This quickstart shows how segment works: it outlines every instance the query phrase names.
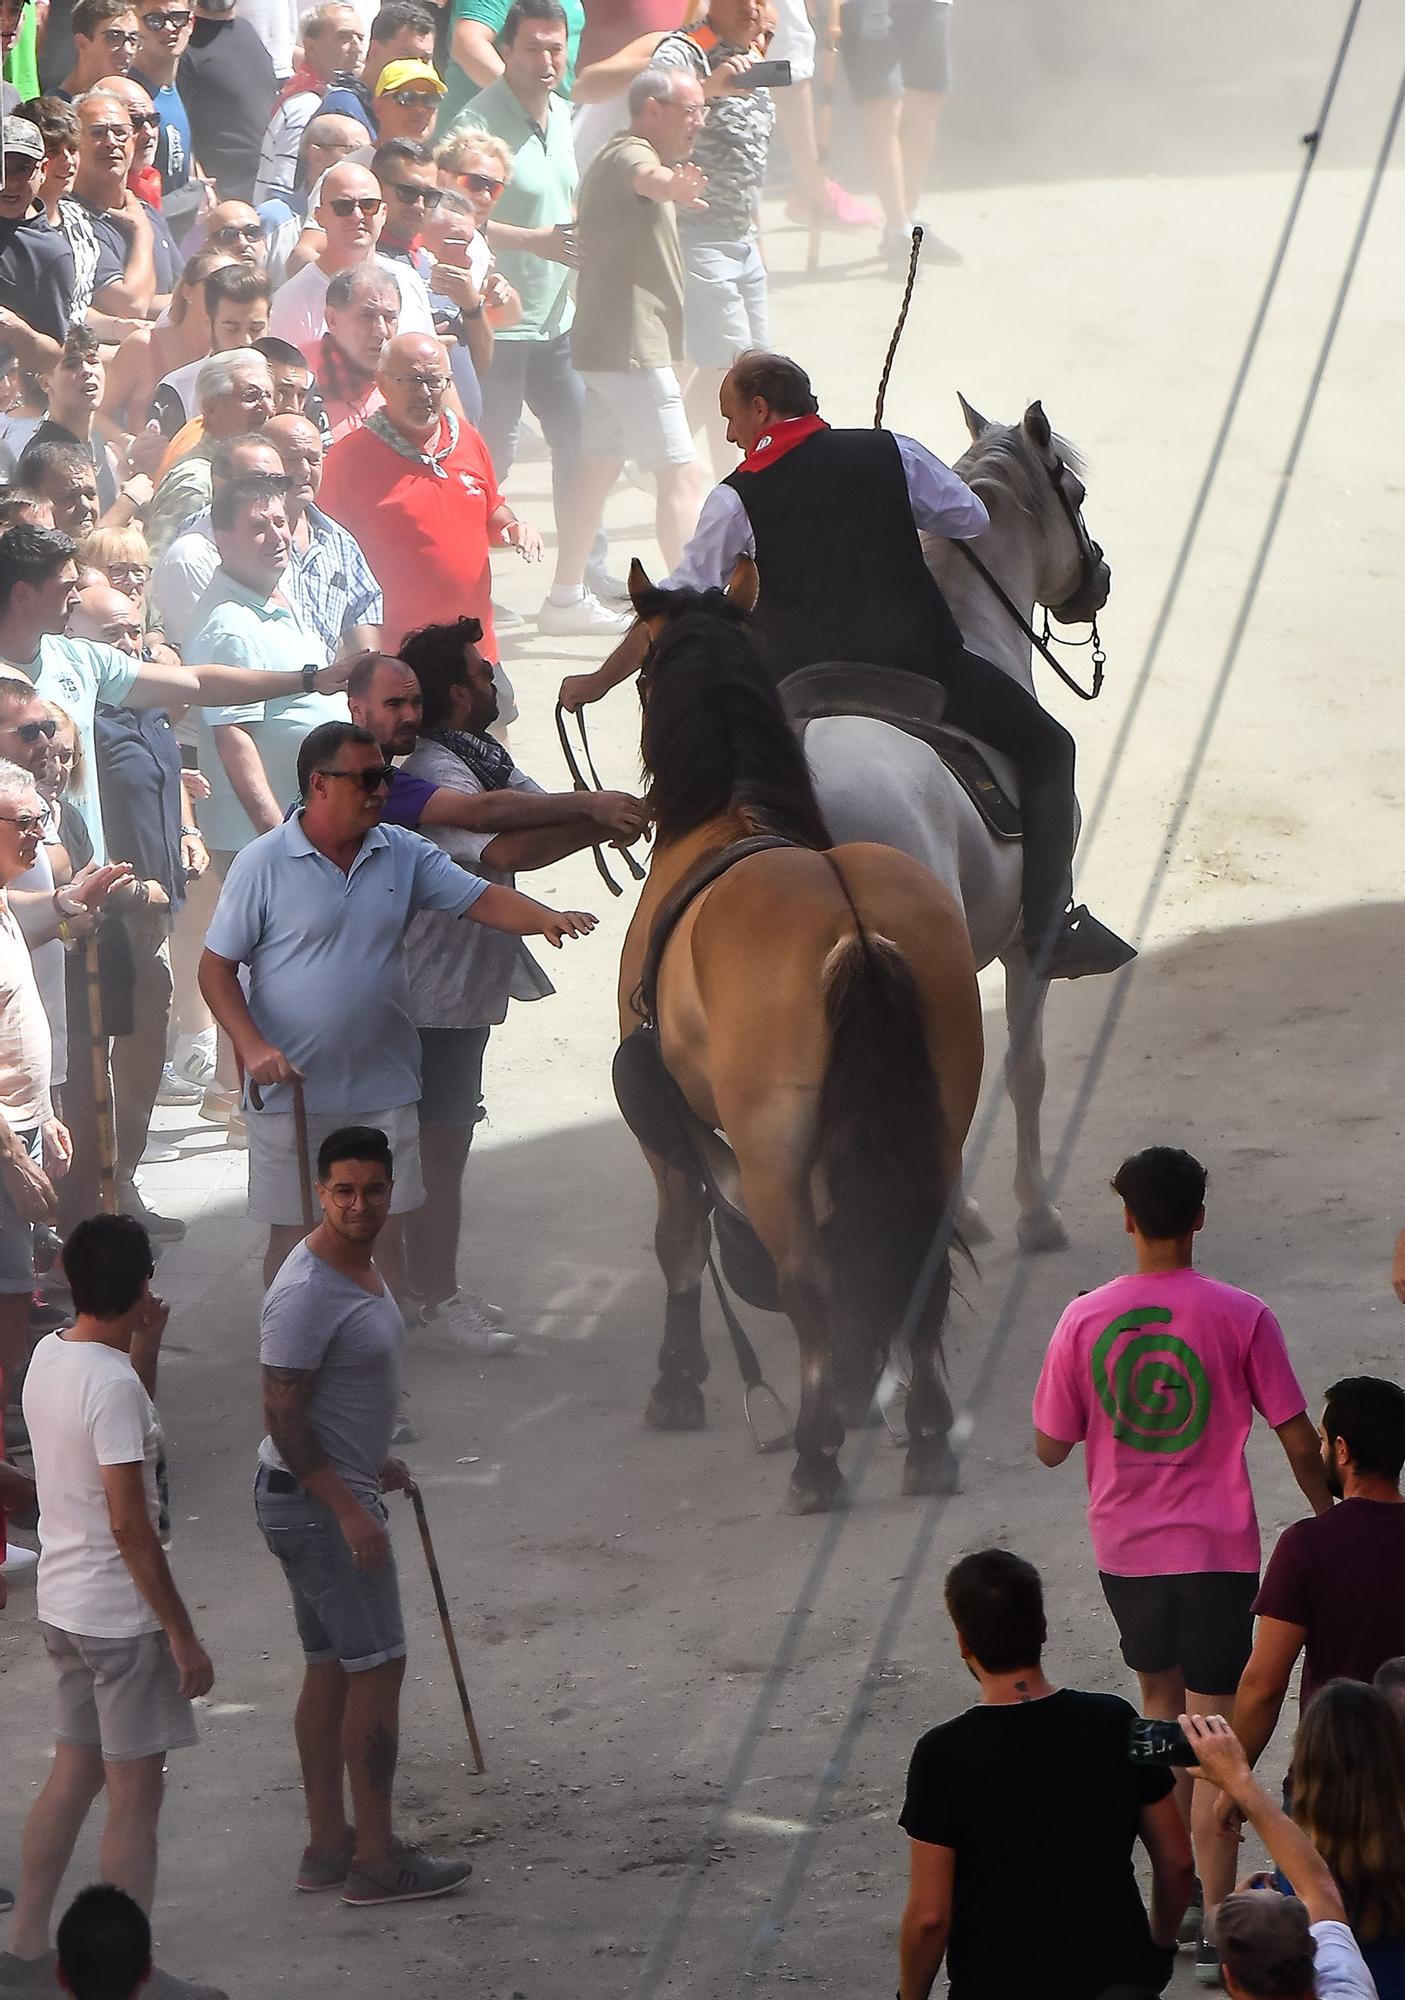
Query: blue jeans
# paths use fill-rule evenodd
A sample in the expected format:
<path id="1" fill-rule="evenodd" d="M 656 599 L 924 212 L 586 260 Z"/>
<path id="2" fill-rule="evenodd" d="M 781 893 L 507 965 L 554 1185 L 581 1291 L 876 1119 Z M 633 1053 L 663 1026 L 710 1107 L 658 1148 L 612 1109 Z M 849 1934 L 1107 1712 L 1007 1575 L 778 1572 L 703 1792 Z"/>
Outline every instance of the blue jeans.
<path id="1" fill-rule="evenodd" d="M 358 1570 L 331 1509 L 299 1488 L 290 1494 L 273 1489 L 269 1468 L 260 1465 L 255 1482 L 255 1512 L 267 1546 L 281 1564 L 290 1587 L 297 1629 L 307 1663 L 317 1665 L 338 1662 L 348 1674 L 368 1670 L 405 1656 L 406 1647 L 394 1556 L 375 1571 Z M 389 1518 L 383 1501 L 377 1495 L 366 1502 L 385 1524 Z"/>
<path id="2" fill-rule="evenodd" d="M 499 485 L 504 485 L 516 457 L 524 402 L 538 420 L 550 453 L 553 507 L 559 533 L 581 456 L 584 384 L 571 362 L 569 332 L 544 341 L 496 340 L 491 366 L 482 383 L 482 419 L 479 428 L 488 446 Z M 603 566 L 607 544 L 602 530 L 592 549 L 588 569 Z"/>

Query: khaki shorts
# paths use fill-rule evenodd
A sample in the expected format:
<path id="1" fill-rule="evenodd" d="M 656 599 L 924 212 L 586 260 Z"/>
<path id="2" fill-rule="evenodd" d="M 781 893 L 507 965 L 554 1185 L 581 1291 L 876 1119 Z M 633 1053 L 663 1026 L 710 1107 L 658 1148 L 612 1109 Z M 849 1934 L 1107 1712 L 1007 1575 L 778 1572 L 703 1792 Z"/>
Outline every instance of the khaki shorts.
<path id="1" fill-rule="evenodd" d="M 98 1748 L 106 1761 L 133 1761 L 195 1744 L 199 1738 L 191 1702 L 179 1692 L 180 1676 L 163 1630 L 120 1638 L 94 1637 L 70 1633 L 40 1621 L 41 1637 L 58 1676 L 56 1737 L 59 1742 Z"/>
<path id="2" fill-rule="evenodd" d="M 253 1219 L 272 1225 L 299 1225 L 304 1221 L 299 1192 L 295 1126 L 292 1112 L 258 1112 L 245 1104 L 249 1173 L 248 1212 Z M 412 1103 L 381 1110 L 356 1110 L 332 1113 L 309 1111 L 307 1118 L 310 1173 L 315 1177 L 317 1156 L 322 1141 L 342 1128 L 355 1124 L 383 1130 L 392 1150 L 394 1182 L 390 1213 L 398 1216 L 421 1207 L 425 1197 L 420 1171 L 418 1105 Z M 321 1219 L 314 1189 L 310 1189 L 314 1221 Z"/>

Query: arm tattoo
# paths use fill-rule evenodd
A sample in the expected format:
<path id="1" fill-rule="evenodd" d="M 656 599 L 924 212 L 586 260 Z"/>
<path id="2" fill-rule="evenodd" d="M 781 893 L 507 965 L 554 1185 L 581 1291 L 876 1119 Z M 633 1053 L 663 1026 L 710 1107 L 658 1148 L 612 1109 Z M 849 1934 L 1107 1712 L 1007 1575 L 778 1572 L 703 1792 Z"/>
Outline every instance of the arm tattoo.
<path id="1" fill-rule="evenodd" d="M 327 1462 L 327 1455 L 308 1415 L 306 1406 L 316 1380 L 316 1371 L 264 1366 L 262 1370 L 265 1417 L 271 1440 L 291 1474 L 300 1479 L 321 1469 Z"/>

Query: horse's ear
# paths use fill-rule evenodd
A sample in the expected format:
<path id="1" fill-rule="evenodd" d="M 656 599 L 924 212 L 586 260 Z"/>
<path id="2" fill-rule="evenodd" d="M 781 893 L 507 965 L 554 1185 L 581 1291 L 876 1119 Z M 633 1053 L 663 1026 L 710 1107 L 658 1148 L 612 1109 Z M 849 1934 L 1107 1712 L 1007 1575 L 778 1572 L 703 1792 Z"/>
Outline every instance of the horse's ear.
<path id="1" fill-rule="evenodd" d="M 637 612 L 642 597 L 653 590 L 653 586 L 641 562 L 636 557 L 631 560 L 627 578 L 627 588 L 629 597 Z"/>
<path id="2" fill-rule="evenodd" d="M 752 558 L 743 554 L 737 560 L 725 589 L 725 594 L 729 602 L 748 618 L 754 609 L 759 597 L 759 578 L 756 564 Z"/>
<path id="3" fill-rule="evenodd" d="M 990 427 L 989 421 L 982 415 L 958 392 L 958 401 L 971 439 L 976 442 Z"/>
<path id="4" fill-rule="evenodd" d="M 1052 437 L 1051 427 L 1042 407 L 1042 402 L 1037 400 L 1028 406 L 1022 420 L 1022 427 L 1026 435 L 1039 451 L 1044 452 L 1050 448 Z"/>

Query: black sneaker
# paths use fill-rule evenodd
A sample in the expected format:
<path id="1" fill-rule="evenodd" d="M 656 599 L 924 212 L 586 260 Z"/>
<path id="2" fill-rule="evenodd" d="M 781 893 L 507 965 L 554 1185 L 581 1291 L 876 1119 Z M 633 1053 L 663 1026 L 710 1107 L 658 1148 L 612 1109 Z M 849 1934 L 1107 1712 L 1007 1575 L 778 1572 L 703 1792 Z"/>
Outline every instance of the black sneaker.
<path id="1" fill-rule="evenodd" d="M 1194 1968 L 1196 1984 L 1208 1989 L 1218 1989 L 1222 1987 L 1222 1971 L 1220 1954 L 1208 1937 L 1202 1934 L 1197 1947 Z"/>
<path id="2" fill-rule="evenodd" d="M 461 1887 L 472 1874 L 472 1864 L 464 1859 L 438 1859 L 411 1845 L 398 1842 L 384 1867 L 374 1870 L 351 1865 L 341 1897 L 343 1903 L 358 1906 L 431 1899 L 447 1894 Z"/>
<path id="3" fill-rule="evenodd" d="M 149 1208 L 139 1197 L 124 1201 L 122 1211 L 140 1222 L 154 1242 L 177 1243 L 183 1240 L 187 1232 L 187 1225 L 183 1220 L 161 1214 Z"/>
<path id="4" fill-rule="evenodd" d="M 1181 1921 L 1178 1936 L 1178 1944 L 1198 1944 L 1204 1929 L 1204 1892 L 1198 1874 L 1194 1879 L 1190 1901 Z"/>

